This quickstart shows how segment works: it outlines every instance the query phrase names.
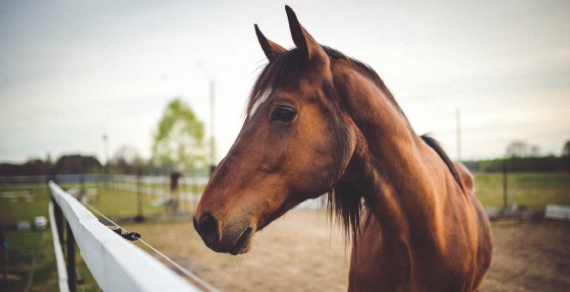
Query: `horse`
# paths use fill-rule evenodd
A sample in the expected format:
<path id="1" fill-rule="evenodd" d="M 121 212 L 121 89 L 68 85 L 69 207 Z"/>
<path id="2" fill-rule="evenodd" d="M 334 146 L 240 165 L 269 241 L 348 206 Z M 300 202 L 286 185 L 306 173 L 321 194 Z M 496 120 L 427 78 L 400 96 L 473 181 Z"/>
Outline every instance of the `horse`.
<path id="1" fill-rule="evenodd" d="M 492 247 L 489 223 L 479 202 L 463 181 L 457 168 L 433 139 L 415 133 L 402 109 L 377 73 L 367 65 L 336 50 L 318 43 L 300 23 L 292 8 L 285 6 L 294 47 L 289 50 L 266 38 L 257 25 L 253 25 L 259 42 L 268 62 L 254 84 L 247 104 L 245 120 L 235 142 L 213 173 L 199 201 L 193 220 L 194 227 L 208 248 L 220 253 L 243 254 L 251 250 L 255 234 L 301 202 L 328 193 L 330 214 L 341 221 L 346 239 L 353 242 L 349 275 L 349 291 L 476 291 L 490 264 Z"/>
<path id="2" fill-rule="evenodd" d="M 368 207 L 365 206 L 361 213 L 361 222 L 358 230 L 359 234 L 354 243 L 350 265 L 349 278 L 349 291 L 404 291 L 409 290 L 413 291 L 422 290 L 417 287 L 405 289 L 404 288 L 409 281 L 406 277 L 405 259 L 397 258 L 399 253 L 394 253 L 394 248 L 389 239 L 383 236 L 381 225 L 375 218 Z M 474 200 L 474 180 L 472 175 L 466 167 L 462 163 L 455 162 L 454 165 L 461 183 L 465 192 L 469 194 Z M 485 263 L 484 266 L 473 274 L 474 278 L 472 287 L 478 287 L 481 283 L 490 263 L 490 258 L 487 258 L 487 253 L 479 253 L 481 263 Z M 482 224 L 489 224 L 487 218 L 483 212 L 477 212 L 477 220 Z M 426 140 L 430 139 L 431 146 L 438 147 L 435 141 L 425 136 L 421 137 Z M 480 234 L 489 240 L 488 234 Z M 479 203 L 474 201 L 475 206 Z M 394 263 L 401 263 L 395 266 Z M 468 288 L 463 290 L 470 291 Z"/>

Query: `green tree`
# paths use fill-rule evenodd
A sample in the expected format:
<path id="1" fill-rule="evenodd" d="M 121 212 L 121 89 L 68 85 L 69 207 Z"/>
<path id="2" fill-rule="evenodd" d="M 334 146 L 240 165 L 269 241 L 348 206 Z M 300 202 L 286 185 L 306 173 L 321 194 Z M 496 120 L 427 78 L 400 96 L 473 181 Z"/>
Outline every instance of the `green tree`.
<path id="1" fill-rule="evenodd" d="M 172 170 L 183 171 L 193 171 L 203 169 L 206 167 L 207 152 L 204 146 L 204 123 L 198 119 L 189 105 L 180 98 L 173 98 L 167 105 L 159 122 L 157 130 L 153 135 L 152 160 L 154 165 Z"/>
<path id="2" fill-rule="evenodd" d="M 73 155 L 64 155 L 58 159 L 54 166 L 54 174 L 75 174 L 96 173 L 100 172 L 102 166 L 98 159 L 93 156 Z"/>

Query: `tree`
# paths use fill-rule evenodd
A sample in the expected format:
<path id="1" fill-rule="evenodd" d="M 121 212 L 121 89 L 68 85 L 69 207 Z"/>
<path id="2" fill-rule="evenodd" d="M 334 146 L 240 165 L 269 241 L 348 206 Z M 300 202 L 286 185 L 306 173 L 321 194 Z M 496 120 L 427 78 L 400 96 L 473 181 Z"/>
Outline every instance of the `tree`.
<path id="1" fill-rule="evenodd" d="M 532 145 L 530 148 L 530 157 L 540 157 L 540 147 L 537 145 Z"/>
<path id="2" fill-rule="evenodd" d="M 16 176 L 39 175 L 45 175 L 49 174 L 50 169 L 52 165 L 51 161 L 47 161 L 45 162 L 39 159 L 32 159 L 22 164 L 14 164 L 4 163 L 0 164 L 0 176 Z"/>
<path id="3" fill-rule="evenodd" d="M 102 166 L 100 162 L 94 156 L 72 155 L 64 155 L 58 159 L 54 166 L 54 174 L 76 174 L 95 173 L 99 173 Z"/>
<path id="4" fill-rule="evenodd" d="M 111 164 L 115 170 L 120 173 L 135 174 L 139 169 L 140 171 L 143 164 L 143 161 L 138 152 L 133 146 L 123 145 L 116 151 L 111 160 Z"/>
<path id="5" fill-rule="evenodd" d="M 528 148 L 529 148 L 527 143 L 523 141 L 513 141 L 507 146 L 506 151 L 506 157 L 509 158 L 516 158 L 527 157 L 528 155 Z"/>
<path id="6" fill-rule="evenodd" d="M 189 105 L 179 98 L 175 98 L 168 103 L 158 124 L 158 128 L 153 135 L 152 158 L 154 165 L 164 167 L 170 170 L 185 171 L 191 171 L 204 168 L 206 166 L 207 152 L 204 146 L 204 124 L 196 116 Z"/>
<path id="7" fill-rule="evenodd" d="M 563 147 L 562 156 L 563 157 L 570 157 L 570 140 L 568 140 Z"/>

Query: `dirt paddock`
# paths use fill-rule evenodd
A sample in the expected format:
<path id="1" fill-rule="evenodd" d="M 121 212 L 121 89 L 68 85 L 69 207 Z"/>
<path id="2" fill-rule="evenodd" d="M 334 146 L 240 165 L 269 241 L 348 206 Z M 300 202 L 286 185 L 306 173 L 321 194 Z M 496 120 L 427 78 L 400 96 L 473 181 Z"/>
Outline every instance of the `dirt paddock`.
<path id="1" fill-rule="evenodd" d="M 235 257 L 223 254 L 218 254 L 208 249 L 193 230 L 191 223 L 159 224 L 149 224 L 132 226 L 142 233 L 144 239 L 221 291 L 346 291 L 349 259 L 349 250 L 345 248 L 344 240 L 338 227 L 330 223 L 324 211 L 291 211 L 256 235 L 254 248 L 247 254 Z M 493 260 L 491 268 L 482 286 L 482 291 L 570 291 L 570 222 L 540 221 L 536 222 L 501 221 L 492 223 L 494 244 Z"/>

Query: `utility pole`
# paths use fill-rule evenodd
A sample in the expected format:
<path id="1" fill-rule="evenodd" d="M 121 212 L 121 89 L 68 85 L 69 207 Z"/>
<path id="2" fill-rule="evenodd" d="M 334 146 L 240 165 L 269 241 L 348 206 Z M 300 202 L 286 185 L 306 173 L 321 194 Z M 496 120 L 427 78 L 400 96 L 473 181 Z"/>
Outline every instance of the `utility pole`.
<path id="1" fill-rule="evenodd" d="M 201 60 L 196 63 L 197 67 L 204 71 L 209 79 L 210 79 L 209 84 L 210 113 L 210 153 L 209 170 L 211 176 L 215 168 L 216 161 L 215 138 L 215 81 L 212 77 L 212 75 Z"/>
<path id="2" fill-rule="evenodd" d="M 508 158 L 506 155 L 505 157 L 502 164 L 503 176 L 503 212 L 507 210 L 507 209 L 508 201 L 507 203 L 508 197 Z"/>
<path id="3" fill-rule="evenodd" d="M 105 188 L 106 190 L 108 187 L 108 179 L 107 175 L 109 166 L 108 149 L 108 138 L 106 134 L 103 134 L 102 138 L 104 143 L 104 153 L 105 163 L 103 167 L 103 176 Z"/>
<path id="4" fill-rule="evenodd" d="M 107 166 L 109 158 L 108 157 L 108 138 L 106 134 L 103 134 L 102 138 L 104 143 L 104 153 L 105 163 Z"/>
<path id="5" fill-rule="evenodd" d="M 211 153 L 210 162 L 210 175 L 212 174 L 215 167 L 216 161 L 215 138 L 215 81 L 211 79 L 210 84 L 210 120 L 211 118 L 210 125 L 211 129 L 210 130 L 211 135 L 210 140 L 210 148 Z"/>
<path id="6" fill-rule="evenodd" d="M 460 110 L 458 107 L 456 110 L 456 133 L 457 153 L 457 159 L 456 159 L 459 163 L 461 160 L 461 119 Z"/>
<path id="7" fill-rule="evenodd" d="M 141 166 L 137 165 L 136 176 L 136 184 L 137 204 L 137 214 L 134 218 L 135 222 L 143 222 L 144 220 L 142 202 L 141 180 L 142 172 Z"/>
<path id="8" fill-rule="evenodd" d="M 210 144 L 211 142 L 211 164 L 214 165 L 215 163 L 215 81 L 211 79 L 210 84 L 210 119 L 211 117 L 210 125 L 211 139 Z"/>

